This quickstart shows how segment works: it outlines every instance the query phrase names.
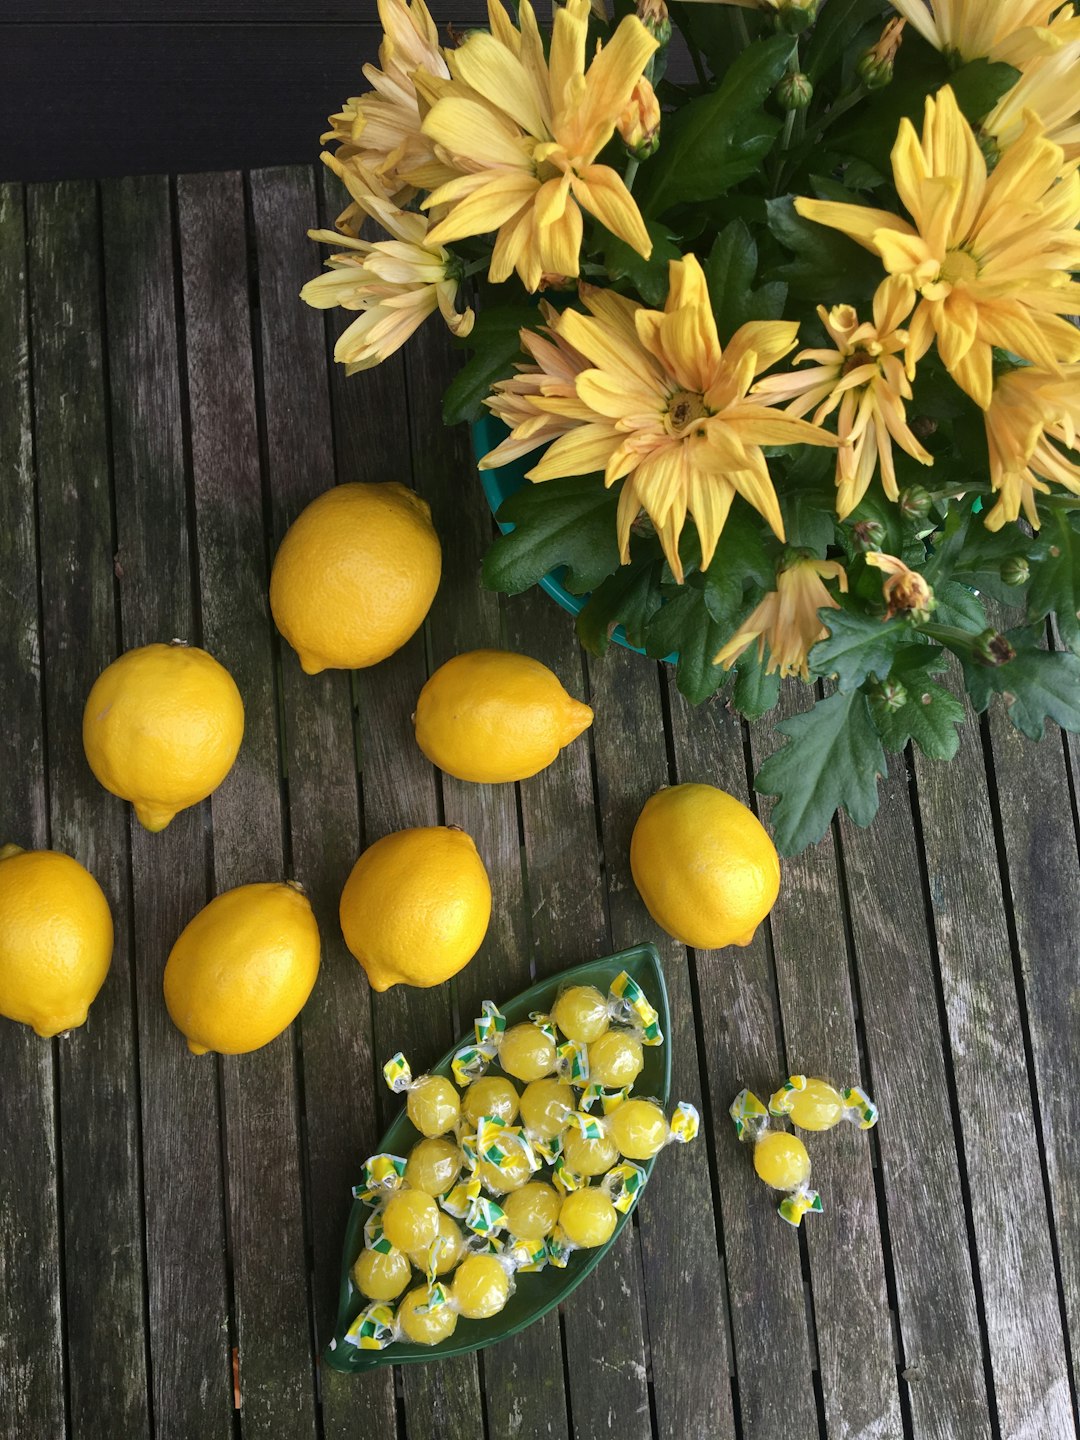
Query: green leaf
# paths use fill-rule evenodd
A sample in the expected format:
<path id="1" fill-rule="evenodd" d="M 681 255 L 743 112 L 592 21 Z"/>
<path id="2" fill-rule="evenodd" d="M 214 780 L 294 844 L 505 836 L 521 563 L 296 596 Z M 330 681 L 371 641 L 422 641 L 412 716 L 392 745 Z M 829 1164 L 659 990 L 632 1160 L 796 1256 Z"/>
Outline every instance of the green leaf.
<path id="1" fill-rule="evenodd" d="M 758 657 L 757 645 L 751 645 L 735 663 L 736 679 L 732 694 L 732 705 L 747 721 L 756 721 L 774 708 L 778 702 L 781 682 L 778 672 L 766 673 L 766 662 Z"/>
<path id="2" fill-rule="evenodd" d="M 621 565 L 595 588 L 577 618 L 577 632 L 582 644 L 594 654 L 601 655 L 608 649 L 612 630 L 622 623 L 629 643 L 641 647 L 644 642 L 645 627 L 664 601 L 660 581 L 662 556 L 655 553 L 635 559 L 628 565 Z"/>
<path id="3" fill-rule="evenodd" d="M 756 173 L 780 130 L 780 122 L 760 107 L 782 76 L 796 43 L 794 37 L 779 35 L 750 44 L 731 66 L 717 90 L 687 103 L 664 123 L 662 145 L 656 161 L 640 172 L 635 197 L 645 214 L 660 215 L 679 203 L 713 200 L 740 181 Z"/>
<path id="4" fill-rule="evenodd" d="M 793 261 L 776 269 L 772 277 L 787 282 L 793 294 L 815 303 L 853 303 L 871 297 L 882 274 L 880 260 L 834 229 L 811 222 L 796 213 L 791 195 L 767 200 L 767 214 L 770 232 L 796 257 Z"/>
<path id="5" fill-rule="evenodd" d="M 863 691 L 838 692 L 817 702 L 811 711 L 792 716 L 777 726 L 778 731 L 788 737 L 788 743 L 764 762 L 755 779 L 755 789 L 762 794 L 779 796 L 771 816 L 776 844 L 781 853 L 791 855 L 822 838 L 835 812 L 843 805 L 855 823 L 864 827 L 872 821 L 879 804 L 877 778 L 887 775 L 887 761 Z"/>
<path id="6" fill-rule="evenodd" d="M 744 586 L 747 581 L 768 588 L 774 587 L 775 566 L 766 549 L 761 522 L 755 511 L 739 496 L 733 503 L 708 569 L 704 572 L 705 602 L 715 620 L 720 621 L 735 614 L 742 607 Z"/>
<path id="7" fill-rule="evenodd" d="M 1032 555 L 1032 577 L 1028 598 L 1028 619 L 1034 621 L 1054 613 L 1062 641 L 1075 653 L 1080 654 L 1080 536 L 1075 528 L 1075 520 L 1065 511 L 1047 508 L 1043 515 L 1043 526 Z"/>
<path id="8" fill-rule="evenodd" d="M 931 618 L 935 624 L 952 626 L 975 633 L 980 633 L 987 628 L 987 620 L 984 607 L 976 594 L 965 585 L 952 581 L 946 581 L 933 586 L 936 605 Z"/>
<path id="9" fill-rule="evenodd" d="M 668 291 L 669 260 L 681 258 L 681 250 L 670 231 L 664 226 L 654 221 L 646 224 L 653 243 L 652 253 L 648 261 L 623 241 L 612 235 L 605 241 L 604 262 L 610 277 L 614 280 L 627 279 L 647 304 L 656 307 L 662 306 Z"/>
<path id="10" fill-rule="evenodd" d="M 843 60 L 852 43 L 867 25 L 883 21 L 887 7 L 883 0 L 829 0 L 822 10 L 812 32 L 801 67 L 816 87 L 824 74 L 835 64 Z"/>
<path id="11" fill-rule="evenodd" d="M 990 113 L 1000 98 L 1020 80 L 1020 71 L 1005 63 L 980 58 L 963 66 L 952 75 L 950 82 L 961 112 L 974 124 Z"/>
<path id="12" fill-rule="evenodd" d="M 512 594 L 520 593 L 560 566 L 568 567 L 563 582 L 569 591 L 580 594 L 592 589 L 619 566 L 616 521 L 619 486 L 606 490 L 599 477 L 574 477 L 527 485 L 504 501 L 498 512 L 498 521 L 513 523 L 514 530 L 497 538 L 484 559 L 481 576 L 486 587 Z"/>
<path id="13" fill-rule="evenodd" d="M 681 693 L 693 703 L 700 703 L 721 688 L 727 678 L 726 671 L 713 663 L 713 658 L 731 634 L 730 627 L 717 624 L 706 609 L 702 588 L 687 584 L 655 614 L 646 631 L 646 649 L 650 656 L 660 658 L 677 650 L 676 682 Z"/>
<path id="14" fill-rule="evenodd" d="M 484 399 L 490 394 L 493 384 L 509 374 L 514 360 L 521 355 L 520 330 L 537 326 L 539 313 L 531 306 L 494 306 L 481 312 L 467 341 L 469 347 L 477 352 L 458 372 L 445 391 L 443 402 L 443 420 L 448 425 L 475 420 L 481 412 Z"/>
<path id="15" fill-rule="evenodd" d="M 1080 732 L 1080 658 L 1070 652 L 1052 652 L 1036 647 L 1043 627 L 1017 629 L 1007 632 L 1007 638 L 1017 652 L 1014 659 L 1000 666 L 985 666 L 968 657 L 961 656 L 968 692 L 977 711 L 985 711 L 994 692 L 1004 696 L 1008 718 L 1021 733 L 1033 740 L 1043 739 L 1047 717 L 1068 731 Z"/>
<path id="16" fill-rule="evenodd" d="M 817 614 L 830 633 L 813 646 L 809 653 L 810 668 L 816 675 L 835 678 L 840 689 L 846 691 L 857 689 L 873 674 L 882 679 L 889 674 L 895 652 L 909 630 L 907 623 L 899 618 L 883 621 L 880 616 L 867 614 L 851 596 L 838 596 L 839 609 L 824 607 Z"/>
<path id="17" fill-rule="evenodd" d="M 921 645 L 903 646 L 898 652 L 888 679 L 903 685 L 908 697 L 906 703 L 893 710 L 871 699 L 871 713 L 884 744 L 891 752 L 902 752 L 909 741 L 914 741 L 930 759 L 951 760 L 959 747 L 959 738 L 956 727 L 964 722 L 966 712 L 962 702 L 930 677 L 947 668 L 940 648 Z"/>
<path id="18" fill-rule="evenodd" d="M 784 282 L 770 281 L 755 291 L 752 284 L 757 272 L 758 257 L 757 246 L 744 220 L 736 219 L 727 225 L 718 235 L 703 267 L 721 342 L 726 344 L 737 329 L 747 321 L 780 319 L 788 290 Z"/>

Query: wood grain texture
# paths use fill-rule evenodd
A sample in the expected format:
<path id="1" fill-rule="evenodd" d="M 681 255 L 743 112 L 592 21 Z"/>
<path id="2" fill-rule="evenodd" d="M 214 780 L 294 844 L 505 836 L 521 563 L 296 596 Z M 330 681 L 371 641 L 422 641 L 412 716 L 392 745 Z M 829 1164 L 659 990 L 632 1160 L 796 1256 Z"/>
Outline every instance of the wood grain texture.
<path id="1" fill-rule="evenodd" d="M 538 975 L 543 976 L 611 951 L 602 858 L 596 826 L 590 742 L 587 733 L 561 753 L 551 766 L 520 785 L 531 926 Z M 626 1226 L 604 1262 L 562 1308 L 573 1433 L 582 1440 L 610 1432 L 634 1440 L 651 1436 L 647 1379 L 647 1356 L 640 1248 L 635 1227 Z M 508 647 L 535 657 L 554 671 L 571 694 L 581 699 L 585 679 L 581 654 L 569 619 L 551 615 L 548 597 L 538 591 L 512 599 L 506 606 Z"/>
<path id="2" fill-rule="evenodd" d="M 344 946 L 338 922 L 339 894 L 359 849 L 359 811 L 350 677 L 340 672 L 304 676 L 290 647 L 278 636 L 293 872 L 308 890 L 321 929 L 323 952 L 319 981 L 302 1015 L 305 1138 L 314 1274 L 315 1331 L 320 1352 L 332 1337 L 336 1322 L 342 1243 L 360 1163 L 375 1148 L 378 1137 L 369 991 L 361 971 Z M 251 178 L 253 236 L 256 254 L 260 326 L 257 338 L 265 432 L 265 463 L 275 547 L 301 508 L 334 483 L 334 439 L 326 376 L 325 335 L 322 317 L 297 300 L 299 288 L 315 266 L 315 249 L 304 232 L 316 222 L 314 188 L 310 169 L 258 171 Z M 384 1369 L 358 1381 L 326 1369 L 319 1372 L 324 1436 L 394 1435 L 396 1424 L 393 1372 Z"/>
<path id="3" fill-rule="evenodd" d="M 1025 1002 L 1044 1151 L 1055 1224 L 1059 1270 L 1075 1377 L 1080 1338 L 1080 1215 L 1072 1195 L 1080 1164 L 1080 1101 L 1075 1088 L 1077 1017 L 1080 1013 L 1080 886 L 1077 882 L 1077 850 L 1070 790 L 1060 734 L 1051 723 L 1038 748 L 1024 739 L 995 704 L 989 716 L 994 786 L 1002 831 L 1008 890 L 1014 919 L 1019 977 Z M 1047 1393 L 1047 1414 L 1053 1414 L 1064 1397 Z"/>
<path id="4" fill-rule="evenodd" d="M 7 1097 L 0 1133 L 0 1434 L 60 1437 L 66 1432 L 56 1106 L 56 1043 L 41 1039 L 27 1026 L 0 1019 L 0 1094 Z M 10 359 L 7 380 L 0 388 L 0 575 L 5 621 L 0 628 L 0 667 L 8 712 L 17 721 L 0 727 L 0 775 L 5 776 L 0 796 L 0 844 L 15 843 L 26 849 L 47 848 L 49 836 L 43 721 L 36 506 L 32 426 L 25 206 L 19 188 L 0 186 L 0 351 Z"/>
<path id="5" fill-rule="evenodd" d="M 213 1057 L 192 1056 L 162 1003 L 162 976 L 168 953 L 181 930 L 208 899 L 208 803 L 181 812 L 161 834 L 150 835 L 130 816 L 133 885 L 133 929 L 138 1017 L 151 1365 L 156 1437 L 227 1436 L 232 1432 L 231 1345 L 217 1064 Z M 180 394 L 173 242 L 168 181 L 158 178 L 105 183 L 102 194 L 111 427 L 123 648 L 196 635 Z"/>
<path id="6" fill-rule="evenodd" d="M 903 757 L 890 758 L 891 777 L 881 784 L 881 807 L 872 831 L 863 831 L 843 819 L 841 833 L 871 1092 L 883 1116 L 874 1134 L 882 1165 L 906 1385 L 914 1435 L 939 1440 L 966 1440 L 991 1433 L 982 1343 L 960 1174 L 961 1160 L 951 1122 L 952 1097 L 937 998 L 937 986 L 925 924 L 921 880 Z"/>
<path id="7" fill-rule="evenodd" d="M 735 1434 L 726 1310 L 726 1277 L 721 1260 L 709 1165 L 709 1146 L 701 1083 L 704 1056 L 699 1053 L 690 968 L 686 950 L 661 932 L 638 897 L 629 866 L 631 835 L 644 801 L 669 780 L 660 683 L 657 668 L 614 646 L 604 658 L 589 660 L 590 701 L 596 713 L 592 733 L 595 750 L 607 896 L 613 947 L 624 948 L 651 939 L 662 953 L 671 1014 L 671 1033 L 665 1037 L 672 1058 L 672 1101 L 689 1100 L 704 1115 L 701 1136 L 687 1149 L 677 1146 L 662 1154 L 635 1213 L 641 1246 L 656 1432 L 660 1440 L 723 1440 Z"/>
<path id="8" fill-rule="evenodd" d="M 274 664 L 268 601 L 268 570 L 252 366 L 243 186 L 239 175 L 182 179 L 178 187 L 189 410 L 203 644 L 233 675 L 245 703 L 245 733 L 238 761 L 212 799 L 214 890 L 288 878 L 285 862 Z M 292 1028 L 252 1054 L 222 1057 L 243 1434 L 247 1436 L 311 1438 L 315 1430 L 312 1341 L 300 1159 L 298 1096 Z"/>
<path id="9" fill-rule="evenodd" d="M 1002 1436 L 1043 1433 L 1069 1437 L 1075 1434 L 1047 1204 L 1037 1143 L 1038 1132 L 1012 958 L 979 724 L 971 717 L 961 732 L 959 753 L 948 767 L 916 757 L 918 801 L 936 944 L 963 1135 L 963 1158 L 969 1191 L 997 1409 Z"/>
<path id="10" fill-rule="evenodd" d="M 144 1269 L 138 1098 L 131 974 L 127 824 L 123 806 L 100 787 L 86 765 L 81 736 L 82 709 L 93 680 L 115 656 L 117 636 L 106 411 L 108 403 L 103 372 L 97 197 L 92 184 L 32 189 L 29 196 L 30 252 L 46 721 L 52 844 L 89 867 L 110 900 L 116 936 L 111 970 L 86 1023 L 59 1045 L 65 1278 L 72 1435 L 94 1435 L 101 1426 L 136 1437 L 150 1430 L 145 1344 L 118 1349 L 114 1336 L 145 1334 Z M 76 257 L 69 252 L 72 226 L 85 238 Z"/>
<path id="11" fill-rule="evenodd" d="M 901 1436 L 902 1428 L 891 1311 L 887 1291 L 870 1136 L 845 1123 L 825 1135 L 804 1137 L 812 1147 L 813 1185 L 823 1197 L 824 1213 L 805 1221 L 820 1376 L 828 1435 Z M 785 1055 L 791 1072 L 831 1078 L 838 1086 L 870 1082 L 862 1075 L 849 969 L 840 878 L 831 830 L 817 847 L 781 861 L 781 890 L 770 919 Z M 783 742 L 771 723 L 813 706 L 813 696 L 800 684 L 784 685 L 777 715 L 750 728 L 754 769 Z M 769 826 L 771 801 L 760 802 L 762 822 Z"/>

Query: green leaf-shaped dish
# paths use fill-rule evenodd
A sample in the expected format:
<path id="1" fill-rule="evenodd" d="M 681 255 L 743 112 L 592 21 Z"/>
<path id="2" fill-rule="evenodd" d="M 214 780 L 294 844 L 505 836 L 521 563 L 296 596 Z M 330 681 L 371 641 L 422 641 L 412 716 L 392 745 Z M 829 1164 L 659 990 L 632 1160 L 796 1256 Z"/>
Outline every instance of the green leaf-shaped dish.
<path id="1" fill-rule="evenodd" d="M 358 1373 L 379 1365 L 419 1363 L 474 1351 L 515 1335 L 568 1297 L 602 1259 L 630 1217 L 621 1214 L 612 1238 L 601 1248 L 573 1253 L 565 1269 L 549 1266 L 540 1272 L 521 1274 L 514 1292 L 501 1315 L 482 1321 L 459 1320 L 452 1338 L 432 1348 L 398 1341 L 382 1351 L 360 1349 L 343 1338 L 350 1325 L 367 1303 L 352 1284 L 350 1271 L 364 1244 L 363 1227 L 371 1209 L 358 1200 L 351 1212 L 344 1243 L 339 1308 L 335 1337 L 323 1353 L 323 1363 L 343 1373 Z M 625 969 L 639 984 L 658 1013 L 665 1044 L 644 1049 L 644 1067 L 635 1085 L 635 1093 L 656 1098 L 666 1110 L 670 1088 L 670 1014 L 660 957 L 653 945 L 644 945 L 561 972 L 504 1003 L 498 1002 L 509 1025 L 527 1020 L 531 1012 L 549 1012 L 560 989 L 567 984 L 592 984 L 605 993 L 619 972 Z M 381 1139 L 375 1151 L 405 1156 L 421 1136 L 407 1119 L 404 1106 Z M 451 1061 L 457 1048 L 473 1039 L 471 1032 L 425 1072 L 452 1077 Z M 642 1165 L 650 1175 L 654 1160 Z M 363 1157 L 357 1156 L 357 1178 Z M 423 1283 L 418 1273 L 414 1283 Z"/>

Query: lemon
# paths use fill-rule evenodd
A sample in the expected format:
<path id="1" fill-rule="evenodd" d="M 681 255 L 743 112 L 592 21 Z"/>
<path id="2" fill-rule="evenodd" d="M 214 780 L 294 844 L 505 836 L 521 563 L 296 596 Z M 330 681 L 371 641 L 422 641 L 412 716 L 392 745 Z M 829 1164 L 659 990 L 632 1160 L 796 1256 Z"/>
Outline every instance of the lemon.
<path id="1" fill-rule="evenodd" d="M 314 675 L 328 668 L 364 668 L 378 663 L 403 646 L 423 622 L 437 590 L 441 572 L 441 551 L 426 502 L 399 483 L 347 484 L 333 488 L 309 504 L 289 528 L 275 558 L 270 581 L 270 605 L 277 628 L 297 653 L 304 672 Z"/>
<path id="2" fill-rule="evenodd" d="M 83 717 L 83 744 L 90 768 L 104 788 L 133 804 L 140 823 L 150 831 L 162 831 L 180 810 L 199 803 L 221 784 L 235 761 L 244 731 L 244 707 L 238 690 L 228 671 L 203 650 L 176 641 L 171 644 L 153 644 L 124 653 L 101 673 L 90 691 Z"/>
<path id="3" fill-rule="evenodd" d="M 674 938 L 696 949 L 715 949 L 730 945 L 746 946 L 776 900 L 780 877 L 779 858 L 770 837 L 751 811 L 732 795 L 707 784 L 684 784 L 660 790 L 647 801 L 634 828 L 631 844 L 631 869 L 636 886 L 653 919 Z"/>
<path id="4" fill-rule="evenodd" d="M 478 650 L 456 656 L 437 669 L 421 690 L 414 718 L 416 739 L 425 756 L 443 771 L 460 779 L 483 783 L 499 783 L 527 779 L 547 767 L 565 747 L 593 723 L 593 710 L 569 695 L 555 674 L 540 662 L 520 654 L 495 650 Z"/>
<path id="5" fill-rule="evenodd" d="M 320 936 L 308 898 L 296 884 L 271 882 L 244 885 L 219 894 L 192 919 L 173 946 L 164 971 L 164 995 L 169 1014 L 196 1055 L 212 1050 L 227 1054 L 247 1053 L 269 1043 L 292 1023 L 311 994 L 320 966 Z"/>
<path id="6" fill-rule="evenodd" d="M 107 899 L 93 876 L 73 858 L 54 850 L 26 851 L 12 844 L 0 847 L 0 1015 L 31 1026 L 40 1036 L 49 1037 L 83 1024 L 109 969 L 113 947 L 113 923 Z"/>
<path id="7" fill-rule="evenodd" d="M 486 870 L 470 836 L 456 827 L 423 827 L 401 830 L 377 840 L 358 859 L 344 887 L 340 903 L 340 922 L 347 946 L 365 970 L 372 988 L 380 992 L 400 983 L 426 988 L 440 984 L 461 970 L 479 949 L 487 930 L 491 911 L 491 889 Z"/>

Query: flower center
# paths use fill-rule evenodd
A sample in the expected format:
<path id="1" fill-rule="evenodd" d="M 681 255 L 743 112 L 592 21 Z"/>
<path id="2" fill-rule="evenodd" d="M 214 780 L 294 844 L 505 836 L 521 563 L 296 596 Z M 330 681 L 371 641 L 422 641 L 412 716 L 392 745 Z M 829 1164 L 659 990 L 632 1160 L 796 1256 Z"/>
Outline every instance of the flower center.
<path id="1" fill-rule="evenodd" d="M 681 432 L 685 427 L 709 414 L 702 395 L 698 393 L 686 391 L 677 391 L 670 398 L 667 414 L 668 425 L 674 435 Z"/>
<path id="2" fill-rule="evenodd" d="M 875 364 L 877 358 L 864 350 L 860 350 L 853 353 L 844 363 L 841 374 L 845 377 L 853 371 L 867 365 Z"/>
<path id="3" fill-rule="evenodd" d="M 979 269 L 974 257 L 966 251 L 957 249 L 947 252 L 939 274 L 939 280 L 954 285 L 970 283 L 978 277 Z"/>

